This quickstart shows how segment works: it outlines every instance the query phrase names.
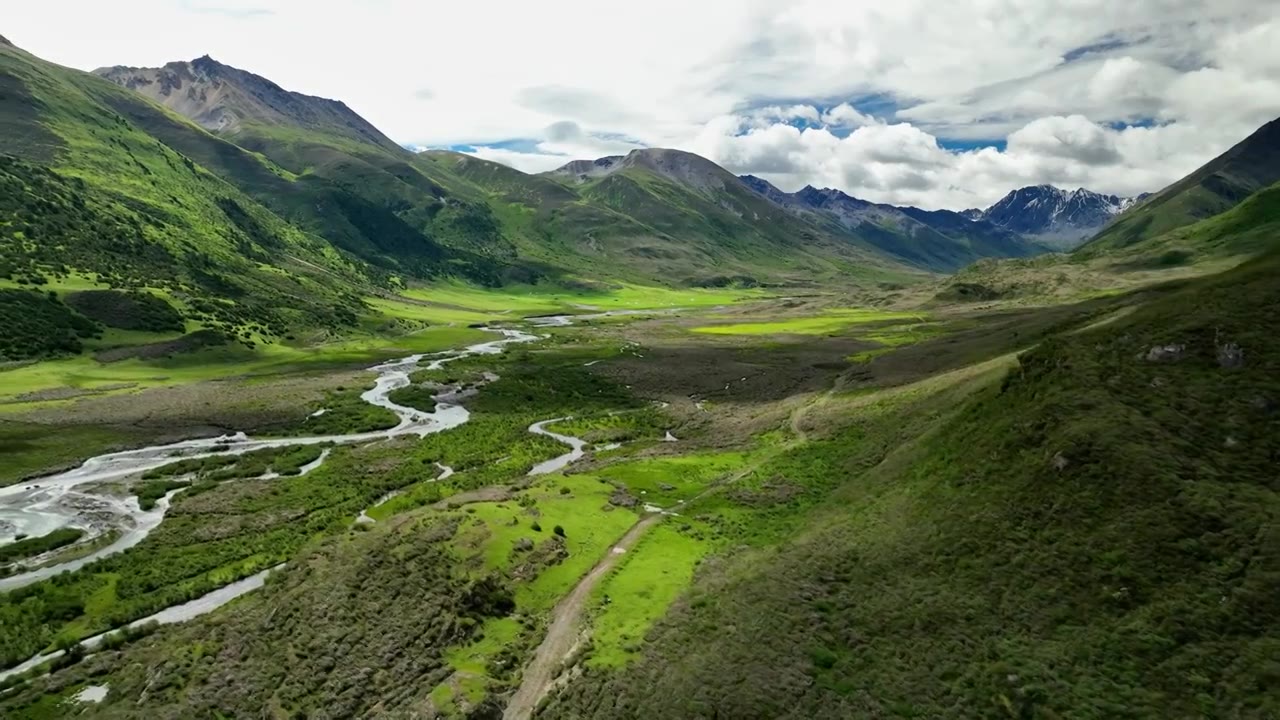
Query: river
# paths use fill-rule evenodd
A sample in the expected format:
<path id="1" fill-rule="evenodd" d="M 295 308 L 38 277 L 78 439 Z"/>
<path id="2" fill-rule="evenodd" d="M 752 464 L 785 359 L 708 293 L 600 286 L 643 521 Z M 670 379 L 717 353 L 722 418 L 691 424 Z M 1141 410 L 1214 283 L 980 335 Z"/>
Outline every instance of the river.
<path id="1" fill-rule="evenodd" d="M 120 539 L 86 557 L 0 578 L 0 592 L 16 589 L 122 551 L 139 543 L 159 524 L 169 506 L 170 493 L 150 511 L 141 510 L 136 498 L 86 492 L 94 485 L 128 478 L 182 459 L 237 454 L 269 448 L 326 443 L 344 444 L 359 443 L 407 435 L 423 436 L 459 426 L 469 420 L 468 410 L 460 404 L 440 402 L 431 413 L 397 404 L 388 399 L 391 392 L 410 385 L 410 374 L 419 368 L 438 369 L 448 362 L 473 355 L 498 354 L 509 344 L 534 341 L 541 337 L 517 329 L 496 329 L 503 338 L 431 355 L 419 354 L 377 365 L 370 370 L 379 374 L 373 387 L 360 396 L 366 402 L 393 411 L 400 421 L 388 430 L 344 435 L 254 439 L 242 433 L 183 441 L 96 456 L 68 471 L 0 488 L 0 524 L 9 535 L 0 537 L 0 544 L 15 541 L 18 534 L 36 537 L 63 527 L 78 527 L 96 535 L 110 529 L 123 530 Z M 322 460 L 304 469 L 311 470 L 318 466 Z"/>
<path id="2" fill-rule="evenodd" d="M 396 404 L 389 399 L 390 392 L 410 385 L 410 374 L 419 369 L 438 369 L 448 362 L 473 355 L 500 353 L 506 345 L 537 340 L 540 336 L 514 329 L 491 329 L 503 338 L 433 355 L 417 354 L 369 368 L 378 374 L 374 387 L 360 395 L 365 402 L 392 410 L 400 421 L 389 430 L 356 434 L 289 438 L 251 439 L 243 433 L 185 441 L 95 456 L 72 470 L 0 488 L 0 527 L 13 528 L 8 537 L 0 540 L 12 542 L 15 534 L 42 535 L 62 527 L 80 527 L 87 508 L 118 517 L 123 531 L 119 539 L 89 555 L 0 579 L 0 592 L 19 588 L 64 572 L 76 570 L 96 560 L 137 545 L 160 523 L 178 489 L 163 496 L 151 510 L 141 510 L 135 496 L 125 498 L 88 493 L 81 487 L 131 477 L 180 459 L 239 454 L 259 449 L 321 443 L 352 444 L 412 434 L 421 436 L 459 426 L 469 419 L 468 411 L 460 404 L 439 402 L 431 413 Z M 127 625 L 133 627 L 152 622 L 167 624 L 182 622 L 212 611 L 238 597 L 262 586 L 273 568 L 222 587 L 192 601 L 168 608 Z M 555 418 L 532 424 L 528 431 L 558 440 L 571 448 L 570 452 L 536 465 L 528 474 L 534 476 L 558 471 L 584 455 L 585 440 L 549 431 L 545 426 L 570 418 Z M 30 669 L 63 655 L 60 650 L 38 655 L 17 666 L 0 671 L 0 680 Z M 563 327 L 573 323 L 566 315 L 530 319 L 537 327 Z M 107 632 L 80 642 L 87 652 L 98 648 Z M 301 468 L 304 474 L 320 466 L 329 455 L 328 449 L 318 459 Z M 618 311 L 578 317 L 602 317 L 615 314 L 632 314 L 636 311 Z M 441 466 L 440 481 L 453 473 L 452 468 Z"/>

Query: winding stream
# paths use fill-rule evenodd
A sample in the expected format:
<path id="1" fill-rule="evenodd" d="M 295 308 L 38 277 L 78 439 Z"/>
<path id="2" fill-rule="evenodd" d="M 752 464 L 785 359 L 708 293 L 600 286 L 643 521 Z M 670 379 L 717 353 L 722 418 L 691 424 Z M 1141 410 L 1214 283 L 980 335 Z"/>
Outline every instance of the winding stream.
<path id="1" fill-rule="evenodd" d="M 36 537 L 66 526 L 101 532 L 104 527 L 118 527 L 124 530 L 120 538 L 88 556 L 0 579 L 0 592 L 17 589 L 135 546 L 160 524 L 174 493 L 170 493 L 150 511 L 140 510 L 136 496 L 124 498 L 84 491 L 90 486 L 128 478 L 182 459 L 241 454 L 255 450 L 322 443 L 353 444 L 408 435 L 423 436 L 459 426 L 469 420 L 469 413 L 462 405 L 440 402 L 431 413 L 397 404 L 388 399 L 391 392 L 410 385 L 410 375 L 428 355 L 419 354 L 371 367 L 378 375 L 374 387 L 360 395 L 365 402 L 393 411 L 400 421 L 388 430 L 351 434 L 285 438 L 251 439 L 243 433 L 190 440 L 95 456 L 72 470 L 0 488 L 0 527 L 6 535 L 0 535 L 0 543 L 13 542 L 19 534 Z M 537 340 L 539 336 L 515 329 L 496 329 L 503 338 L 433 355 L 426 369 L 438 369 L 448 362 L 469 356 L 500 353 L 506 345 Z M 304 469 L 310 471 L 322 463 L 325 456 Z"/>
<path id="2" fill-rule="evenodd" d="M 529 426 L 529 432 L 549 437 L 572 447 L 570 452 L 535 465 L 526 475 L 531 476 L 541 475 L 559 471 L 571 463 L 583 457 L 586 441 L 575 437 L 559 434 L 546 429 L 544 426 L 572 419 L 571 417 L 561 417 L 537 422 Z"/>
<path id="3" fill-rule="evenodd" d="M 323 443 L 352 444 L 409 435 L 423 436 L 459 426 L 470 418 L 464 406 L 440 400 L 431 413 L 393 403 L 389 393 L 411 384 L 410 376 L 427 356 L 433 358 L 424 368 L 437 370 L 446 363 L 469 356 L 500 353 L 506 345 L 537 340 L 541 337 L 517 329 L 491 329 L 503 338 L 433 355 L 418 354 L 369 368 L 378 374 L 374 387 L 360 395 L 365 402 L 393 411 L 400 421 L 388 430 L 355 434 L 253 440 L 243 433 L 190 440 L 91 457 L 76 469 L 0 488 L 0 544 L 15 541 L 16 535 L 41 536 L 64 526 L 101 530 L 105 526 L 123 528 L 119 539 L 86 556 L 0 579 L 0 592 L 10 591 L 81 567 L 136 545 L 161 523 L 179 489 L 168 492 L 151 510 L 141 510 L 136 496 L 123 498 L 86 492 L 87 486 L 128 478 L 182 459 L 241 454 L 260 449 Z M 224 586 L 191 601 L 165 609 L 125 626 L 134 627 L 150 622 L 173 624 L 196 618 L 262 586 L 275 567 Z M 559 471 L 585 454 L 586 441 L 547 430 L 545 426 L 570 419 L 565 416 L 534 423 L 527 429 L 570 446 L 570 452 L 535 465 L 527 475 L 534 476 Z M 58 650 L 38 655 L 0 673 L 0 680 L 27 671 L 65 654 Z M 536 327 L 562 327 L 573 323 L 568 316 L 530 318 Z M 87 652 L 97 648 L 112 630 L 80 642 Z M 321 466 L 330 454 L 327 448 L 317 459 L 300 468 L 303 475 Z M 440 481 L 453 474 L 453 468 L 437 464 Z M 599 317 L 636 311 L 617 311 L 581 317 Z"/>
<path id="4" fill-rule="evenodd" d="M 263 586 L 268 575 L 282 566 L 276 566 L 224 586 L 196 599 L 164 609 L 150 616 L 129 623 L 124 627 L 133 628 L 152 622 L 162 625 L 180 623 L 211 612 L 234 599 Z M 0 671 L 0 680 L 22 673 L 64 655 L 65 651 L 56 650 L 39 654 L 16 666 Z M 103 642 L 106 637 L 117 630 L 113 630 L 82 640 L 80 645 L 87 653 L 96 650 Z"/>

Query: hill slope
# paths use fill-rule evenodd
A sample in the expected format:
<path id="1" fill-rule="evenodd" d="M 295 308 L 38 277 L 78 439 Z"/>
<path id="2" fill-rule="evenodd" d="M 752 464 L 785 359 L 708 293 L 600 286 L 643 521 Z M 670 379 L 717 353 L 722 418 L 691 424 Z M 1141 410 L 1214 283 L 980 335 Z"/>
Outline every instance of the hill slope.
<path id="1" fill-rule="evenodd" d="M 446 186 L 423 170 L 412 153 L 400 147 L 340 102 L 289 92 L 263 78 L 204 57 L 187 63 L 176 62 L 157 69 L 113 67 L 97 70 L 99 75 L 163 104 L 241 148 L 264 156 L 277 166 L 274 173 L 264 174 L 259 164 L 244 162 L 244 158 L 176 126 L 137 96 L 114 103 L 118 111 L 285 217 L 384 271 L 419 277 L 453 274 L 491 285 L 510 279 L 529 281 L 542 273 L 517 263 L 515 245 L 499 231 L 491 209 L 471 187 Z"/>
<path id="2" fill-rule="evenodd" d="M 34 283 L 73 272 L 94 273 L 117 286 L 161 288 L 182 305 L 188 318 L 244 336 L 277 337 L 296 326 L 340 327 L 354 323 L 360 305 L 353 290 L 369 281 L 365 272 L 326 243 L 297 229 L 116 110 L 140 101 L 132 94 L 93 76 L 46 63 L 8 44 L 0 47 L 0 181 L 5 188 L 0 226 L 0 265 L 9 279 Z M 137 112 L 223 157 L 265 177 L 277 178 L 276 170 L 251 155 L 147 104 Z"/>
<path id="3" fill-rule="evenodd" d="M 198 146 L 184 150 L 282 215 L 378 267 L 430 277 L 438 264 L 481 281 L 527 280 L 564 271 L 623 279 L 698 284 L 811 280 L 814 275 L 878 276 L 902 270 L 893 259 L 827 239 L 809 226 L 770 227 L 773 218 L 759 217 L 760 205 L 743 220 L 743 207 L 720 208 L 710 187 L 680 188 L 696 175 L 729 180 L 730 191 L 737 190 L 730 174 L 698 157 L 698 173 L 664 176 L 659 164 L 677 163 L 675 154 L 641 153 L 627 166 L 633 174 L 666 178 L 666 193 L 630 192 L 621 176 L 604 180 L 602 187 L 574 187 L 459 154 L 440 151 L 414 154 L 399 147 L 340 103 L 289 92 L 263 78 L 204 58 L 153 69 L 116 67 L 97 70 L 101 76 L 159 102 L 235 144 L 269 159 L 292 178 L 288 189 Z M 170 130 L 161 123 L 149 127 L 161 135 Z M 754 198 L 737 198 L 738 205 L 754 203 Z"/>
<path id="4" fill-rule="evenodd" d="M 1280 254 L 1274 252 L 1220 276 L 1165 290 L 1152 303 L 1083 332 L 1061 333 L 1024 354 L 1003 381 L 936 378 L 874 403 L 836 396 L 848 409 L 825 418 L 842 426 L 758 472 L 773 487 L 801 487 L 838 472 L 843 482 L 803 522 L 806 529 L 784 542 L 763 542 L 702 564 L 695 585 L 646 639 L 636 660 L 621 668 L 587 667 L 538 718 L 739 717 L 802 718 L 889 717 L 1271 717 L 1280 711 L 1280 696 L 1271 680 L 1279 641 L 1280 487 L 1272 470 L 1280 451 Z M 744 492 L 729 492 L 719 503 L 747 512 Z M 958 391 L 973 393 L 954 410 L 944 395 Z M 767 513 L 753 531 L 768 538 Z"/>
<path id="5" fill-rule="evenodd" d="M 1078 250 L 1082 256 L 1093 256 L 1133 246 L 1171 231 L 1228 210 L 1259 190 L 1280 181 L 1280 119 L 1268 123 L 1232 148 L 1186 177 L 1146 200 L 1119 218 Z"/>
<path id="6" fill-rule="evenodd" d="M 648 259 L 666 272 L 679 273 L 691 263 L 715 274 L 695 279 L 698 284 L 714 284 L 766 271 L 785 277 L 823 276 L 838 273 L 898 271 L 895 260 L 847 242 L 818 225 L 796 217 L 749 189 L 729 172 L 703 157 L 682 151 L 656 148 L 632 151 L 625 157 L 594 163 L 595 172 L 575 175 L 563 169 L 546 175 L 563 181 L 593 208 L 589 215 L 580 208 L 566 208 L 559 220 L 567 231 L 593 238 L 600 247 L 621 247 L 626 256 Z M 630 222 L 615 223 L 594 209 L 603 209 Z"/>

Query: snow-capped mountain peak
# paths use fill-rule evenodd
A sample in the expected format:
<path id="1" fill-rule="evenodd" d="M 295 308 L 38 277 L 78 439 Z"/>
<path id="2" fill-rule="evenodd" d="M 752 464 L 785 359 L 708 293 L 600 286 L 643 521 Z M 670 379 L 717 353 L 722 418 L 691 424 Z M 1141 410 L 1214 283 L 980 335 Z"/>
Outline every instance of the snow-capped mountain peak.
<path id="1" fill-rule="evenodd" d="M 1107 223 L 1114 216 L 1127 209 L 1141 198 L 1128 198 L 1094 192 L 1085 188 L 1067 190 L 1048 185 L 1037 185 L 1016 189 L 986 210 L 978 212 L 966 211 L 966 216 L 972 219 L 982 219 L 1018 233 L 1043 239 L 1062 247 L 1069 247 L 1090 236 Z"/>

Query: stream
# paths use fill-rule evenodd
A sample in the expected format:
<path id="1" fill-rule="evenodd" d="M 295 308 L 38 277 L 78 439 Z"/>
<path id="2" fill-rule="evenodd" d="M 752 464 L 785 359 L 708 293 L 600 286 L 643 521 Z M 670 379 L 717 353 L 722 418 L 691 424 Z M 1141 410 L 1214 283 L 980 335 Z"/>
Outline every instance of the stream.
<path id="1" fill-rule="evenodd" d="M 282 566 L 276 566 L 224 586 L 205 595 L 187 602 L 164 609 L 150 616 L 129 623 L 124 627 L 133 628 L 152 622 L 162 625 L 180 623 L 208 613 L 245 594 L 264 586 L 268 574 Z M 45 663 L 58 658 L 66 653 L 62 650 L 54 650 L 47 653 L 39 654 L 16 666 L 0 671 L 0 681 L 14 675 L 20 674 Z M 82 640 L 80 646 L 87 652 L 91 652 L 99 647 L 107 636 L 117 630 L 113 630 Z"/>
<path id="2" fill-rule="evenodd" d="M 90 486 L 128 478 L 182 459 L 241 454 L 255 450 L 322 443 L 353 444 L 408 435 L 423 436 L 459 426 L 470 418 L 464 406 L 440 401 L 431 413 L 393 403 L 388 396 L 393 391 L 410 385 L 409 374 L 421 367 L 439 370 L 445 363 L 469 356 L 500 353 L 506 345 L 537 340 L 539 336 L 515 329 L 497 329 L 503 338 L 433 355 L 417 354 L 369 368 L 378 374 L 374 387 L 360 395 L 365 402 L 393 411 L 400 421 L 390 429 L 364 433 L 285 438 L 251 439 L 243 433 L 184 441 L 101 455 L 86 460 L 81 466 L 68 471 L 0 488 L 0 544 L 15 541 L 19 534 L 34 538 L 64 527 L 78 527 L 95 536 L 114 528 L 123 530 L 119 539 L 87 556 L 6 577 L 0 579 L 0 592 L 11 591 L 136 546 L 160 523 L 169 506 L 173 491 L 160 500 L 152 510 L 141 510 L 136 497 L 121 497 L 87 492 Z M 317 468 L 326 455 L 303 470 Z M 432 360 L 424 366 L 420 363 L 429 356 Z"/>
<path id="3" fill-rule="evenodd" d="M 118 539 L 88 555 L 0 579 L 0 592 L 6 592 L 70 571 L 137 545 L 160 524 L 179 489 L 170 491 L 149 510 L 141 510 L 136 496 L 125 497 L 87 492 L 90 486 L 129 478 L 178 460 L 223 455 L 236 455 L 260 449 L 324 443 L 343 444 L 361 443 L 407 435 L 423 436 L 459 426 L 468 421 L 470 413 L 461 404 L 439 401 L 431 413 L 393 403 L 389 393 L 411 384 L 410 374 L 419 369 L 438 369 L 446 363 L 469 356 L 501 353 L 505 345 L 535 341 L 541 337 L 516 329 L 488 329 L 502 335 L 500 339 L 433 354 L 417 354 L 371 367 L 378 375 L 374 387 L 360 395 L 363 401 L 393 411 L 400 421 L 388 430 L 342 435 L 255 439 L 240 433 L 153 446 L 92 457 L 74 469 L 0 488 L 0 544 L 16 541 L 18 535 L 37 537 L 63 527 L 76 527 L 100 534 L 111 529 L 123 530 Z M 132 628 L 152 621 L 161 624 L 180 623 L 207 613 L 263 585 L 276 566 L 224 586 L 191 601 L 165 609 L 127 625 Z M 527 474 L 533 476 L 557 472 L 584 455 L 585 440 L 549 431 L 545 426 L 570 419 L 566 417 L 536 422 L 527 429 L 570 446 L 570 452 L 535 465 Z M 0 680 L 19 674 L 65 654 L 57 650 L 36 656 L 16 666 L 0 671 Z M 561 327 L 573 324 L 569 316 L 529 318 L 534 327 Z M 102 633 L 80 642 L 86 651 L 95 650 L 109 633 Z M 300 469 L 305 474 L 324 464 L 329 450 Z M 453 475 L 453 469 L 439 464 L 439 481 Z M 617 311 L 577 317 L 592 318 L 637 311 Z M 357 521 L 372 522 L 364 511 Z"/>

